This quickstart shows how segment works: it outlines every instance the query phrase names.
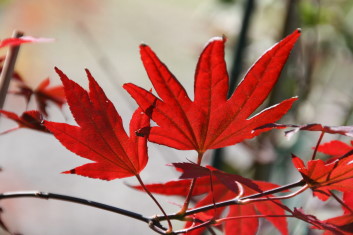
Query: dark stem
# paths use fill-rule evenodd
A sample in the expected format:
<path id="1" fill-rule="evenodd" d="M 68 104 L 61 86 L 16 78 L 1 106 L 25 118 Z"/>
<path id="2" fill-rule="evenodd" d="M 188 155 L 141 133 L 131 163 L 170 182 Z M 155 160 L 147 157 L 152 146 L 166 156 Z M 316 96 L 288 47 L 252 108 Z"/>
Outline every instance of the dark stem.
<path id="1" fill-rule="evenodd" d="M 104 210 L 112 212 L 126 216 L 146 223 L 150 223 L 151 219 L 143 216 L 143 215 L 133 212 L 119 208 L 108 205 L 101 203 L 85 199 L 69 196 L 59 194 L 42 192 L 38 191 L 21 191 L 17 192 L 9 192 L 0 194 L 0 200 L 14 198 L 20 198 L 27 197 L 45 199 L 51 199 L 65 201 L 84 205 Z"/>
<path id="2" fill-rule="evenodd" d="M 3 109 L 8 89 L 13 73 L 18 53 L 19 53 L 20 46 L 16 46 L 11 46 L 8 50 L 4 63 L 3 69 L 0 76 L 0 83 L 1 81 L 0 90 L 0 109 Z M 14 31 L 12 38 L 18 38 L 24 35 L 22 32 Z"/>
<path id="3" fill-rule="evenodd" d="M 228 93 L 228 99 L 232 95 L 235 89 L 239 79 L 242 70 L 247 41 L 248 33 L 250 26 L 252 16 L 255 9 L 256 4 L 255 0 L 248 0 L 244 2 L 244 13 L 242 23 L 237 42 L 235 47 L 232 66 L 231 65 L 230 77 L 230 81 Z M 216 168 L 221 169 L 222 163 L 223 149 L 222 148 L 214 150 L 213 157 L 212 165 Z"/>
<path id="4" fill-rule="evenodd" d="M 345 154 L 342 156 L 337 159 L 340 160 L 341 160 L 345 158 L 351 156 L 349 155 L 353 155 L 353 150 L 348 151 L 346 154 Z"/>

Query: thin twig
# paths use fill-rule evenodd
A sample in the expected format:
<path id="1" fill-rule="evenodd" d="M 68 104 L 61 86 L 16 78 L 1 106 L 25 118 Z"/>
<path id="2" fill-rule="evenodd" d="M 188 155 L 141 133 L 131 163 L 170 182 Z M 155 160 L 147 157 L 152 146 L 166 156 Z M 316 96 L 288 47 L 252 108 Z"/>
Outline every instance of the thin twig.
<path id="1" fill-rule="evenodd" d="M 331 189 L 330 192 L 330 193 L 337 202 L 341 204 L 340 205 L 346 209 L 352 214 L 353 214 L 353 209 L 349 207 L 349 206 L 345 204 L 345 202 L 340 199 Z"/>
<path id="2" fill-rule="evenodd" d="M 19 53 L 20 46 L 19 45 L 17 46 L 11 46 L 8 50 L 4 63 L 3 69 L 0 76 L 0 84 L 1 82 L 0 89 L 0 109 L 2 109 L 4 105 L 8 89 L 13 73 L 18 53 Z M 24 35 L 23 33 L 18 31 L 14 31 L 13 36 L 13 38 L 18 38 Z"/>
<path id="3" fill-rule="evenodd" d="M 157 200 L 153 195 L 147 188 L 143 182 L 140 176 L 138 175 L 136 175 L 136 177 L 138 180 L 140 184 L 144 190 L 155 203 L 161 211 L 162 213 L 165 217 L 168 223 L 169 228 L 168 229 L 166 232 L 168 233 L 172 232 L 172 224 L 166 213 L 163 208 Z"/>

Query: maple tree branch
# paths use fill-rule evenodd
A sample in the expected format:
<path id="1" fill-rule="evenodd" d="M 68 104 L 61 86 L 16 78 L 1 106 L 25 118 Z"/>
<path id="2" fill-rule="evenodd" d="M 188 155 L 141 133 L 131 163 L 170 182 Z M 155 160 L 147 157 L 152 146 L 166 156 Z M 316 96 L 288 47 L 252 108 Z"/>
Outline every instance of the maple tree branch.
<path id="1" fill-rule="evenodd" d="M 89 200 L 76 197 L 59 194 L 46 192 L 36 191 L 17 191 L 15 192 L 6 192 L 0 194 L 0 200 L 16 198 L 23 198 L 28 197 L 33 198 L 44 199 L 48 200 L 51 199 L 63 201 L 70 202 L 87 206 L 93 207 L 99 209 L 108 211 L 119 214 L 125 216 L 147 223 L 151 229 L 159 234 L 174 234 L 166 232 L 169 231 L 159 223 L 159 221 L 154 218 L 149 218 L 137 213 L 116 207 L 101 203 Z"/>
<path id="2" fill-rule="evenodd" d="M 43 199 L 51 199 L 65 201 L 75 203 L 92 207 L 112 212 L 119 214 L 138 220 L 142 221 L 146 223 L 150 223 L 151 219 L 143 216 L 143 215 L 123 209 L 105 204 L 85 199 L 69 196 L 60 194 L 52 193 L 37 191 L 18 191 L 14 192 L 8 192 L 0 194 L 0 200 L 6 199 L 17 198 L 29 197 Z"/>
<path id="3" fill-rule="evenodd" d="M 122 215 L 147 223 L 152 230 L 160 234 L 178 234 L 186 232 L 183 230 L 172 231 L 171 228 L 166 229 L 158 222 L 168 219 L 169 223 L 171 219 L 175 219 L 180 220 L 184 216 L 193 214 L 212 209 L 231 205 L 242 204 L 241 200 L 260 197 L 275 193 L 276 193 L 295 187 L 302 186 L 306 183 L 302 180 L 297 182 L 283 186 L 260 193 L 247 196 L 234 200 L 234 199 L 193 209 L 186 211 L 184 215 L 177 214 L 158 216 L 152 217 L 154 218 L 149 218 L 137 213 L 123 209 L 105 204 L 85 199 L 64 195 L 60 194 L 37 191 L 26 191 L 8 192 L 0 194 L 0 200 L 15 198 L 32 197 L 32 198 L 47 199 L 45 200 L 51 199 L 65 201 L 75 203 L 92 207 L 108 211 Z M 210 221 L 206 221 L 202 226 L 214 223 L 215 222 Z M 196 229 L 195 226 L 188 230 L 189 231 Z"/>
<path id="4" fill-rule="evenodd" d="M 8 89 L 14 69 L 20 47 L 19 45 L 17 46 L 12 46 L 9 48 L 7 53 L 5 59 L 2 72 L 1 71 L 0 80 L 1 84 L 0 85 L 0 109 L 2 109 L 5 102 L 6 97 Z M 12 37 L 14 38 L 18 38 L 24 35 L 23 33 L 18 31 L 14 31 Z"/>

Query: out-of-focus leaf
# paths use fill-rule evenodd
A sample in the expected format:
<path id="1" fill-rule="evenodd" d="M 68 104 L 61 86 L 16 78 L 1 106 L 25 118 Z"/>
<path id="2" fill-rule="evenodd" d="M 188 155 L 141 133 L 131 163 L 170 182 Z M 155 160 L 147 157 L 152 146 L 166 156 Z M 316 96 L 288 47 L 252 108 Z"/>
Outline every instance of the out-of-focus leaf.
<path id="1" fill-rule="evenodd" d="M 25 112 L 20 116 L 12 112 L 7 111 L 3 110 L 0 110 L 0 114 L 5 117 L 14 121 L 18 124 L 18 126 L 14 128 L 1 133 L 2 134 L 8 133 L 12 131 L 16 130 L 20 128 L 27 128 L 43 132 L 50 133 L 47 129 L 43 124 L 43 118 L 41 113 L 35 110 L 27 111 Z"/>

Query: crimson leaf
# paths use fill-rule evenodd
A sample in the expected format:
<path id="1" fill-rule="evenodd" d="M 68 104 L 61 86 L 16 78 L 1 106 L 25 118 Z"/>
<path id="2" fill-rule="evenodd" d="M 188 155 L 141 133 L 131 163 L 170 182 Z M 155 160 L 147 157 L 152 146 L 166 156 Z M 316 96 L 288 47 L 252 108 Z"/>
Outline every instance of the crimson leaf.
<path id="1" fill-rule="evenodd" d="M 142 128 L 149 127 L 149 118 L 143 113 L 141 109 L 136 110 L 130 122 L 130 136 L 128 136 L 123 127 L 122 120 L 111 101 L 107 97 L 90 73 L 86 70 L 89 81 L 90 90 L 88 92 L 71 80 L 62 72 L 56 68 L 56 71 L 59 75 L 63 83 L 68 103 L 71 111 L 75 119 L 79 126 L 74 126 L 63 123 L 58 123 L 46 121 L 45 125 L 66 148 L 80 156 L 95 162 L 86 164 L 64 173 L 71 173 L 98 179 L 109 180 L 137 175 L 143 170 L 147 163 L 148 158 L 147 153 L 147 136 L 138 136 L 135 132 Z"/>
<path id="2" fill-rule="evenodd" d="M 225 39 L 220 37 L 214 38 L 209 42 L 201 54 L 196 68 L 194 89 L 195 97 L 193 102 L 189 97 L 184 88 L 174 76 L 147 45 L 140 45 L 140 51 L 142 60 L 148 75 L 157 93 L 159 98 L 150 92 L 133 84 L 125 84 L 124 87 L 141 107 L 159 125 L 151 128 L 149 140 L 156 143 L 183 150 L 194 150 L 202 154 L 208 149 L 213 149 L 233 145 L 242 141 L 259 135 L 264 130 L 252 131 L 257 127 L 281 118 L 289 110 L 296 98 L 289 99 L 267 109 L 250 118 L 249 116 L 262 104 L 274 86 L 287 59 L 295 43 L 300 35 L 300 30 L 296 30 L 265 53 L 251 68 L 243 80 L 238 86 L 231 98 L 227 99 L 228 87 L 228 76 L 224 59 L 224 47 Z"/>

